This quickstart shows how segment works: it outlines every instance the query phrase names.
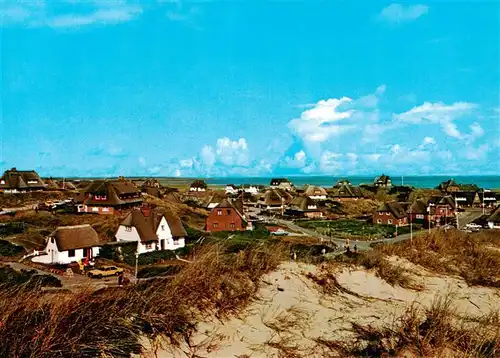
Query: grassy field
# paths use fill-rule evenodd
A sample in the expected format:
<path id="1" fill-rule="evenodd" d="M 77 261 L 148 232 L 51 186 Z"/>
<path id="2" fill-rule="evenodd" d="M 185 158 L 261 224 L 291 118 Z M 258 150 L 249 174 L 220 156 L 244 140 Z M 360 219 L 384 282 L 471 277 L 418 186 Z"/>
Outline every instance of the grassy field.
<path id="1" fill-rule="evenodd" d="M 299 226 L 317 231 L 319 233 L 326 235 L 339 237 L 350 237 L 362 240 L 363 239 L 378 239 L 386 237 L 393 236 L 396 230 L 395 227 L 387 225 L 375 225 L 363 221 L 348 219 L 343 219 L 339 220 L 302 221 L 296 221 Z M 409 233 L 410 227 L 398 227 L 398 235 Z"/>

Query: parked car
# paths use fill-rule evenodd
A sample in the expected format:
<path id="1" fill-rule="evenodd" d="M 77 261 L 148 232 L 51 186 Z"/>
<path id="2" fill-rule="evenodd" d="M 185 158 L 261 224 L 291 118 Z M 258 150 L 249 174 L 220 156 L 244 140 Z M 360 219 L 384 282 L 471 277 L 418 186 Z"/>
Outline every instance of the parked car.
<path id="1" fill-rule="evenodd" d="M 91 270 L 87 273 L 88 277 L 95 278 L 99 278 L 113 276 L 117 276 L 121 273 L 123 273 L 123 268 L 119 268 L 115 266 L 102 266 L 102 267 Z"/>

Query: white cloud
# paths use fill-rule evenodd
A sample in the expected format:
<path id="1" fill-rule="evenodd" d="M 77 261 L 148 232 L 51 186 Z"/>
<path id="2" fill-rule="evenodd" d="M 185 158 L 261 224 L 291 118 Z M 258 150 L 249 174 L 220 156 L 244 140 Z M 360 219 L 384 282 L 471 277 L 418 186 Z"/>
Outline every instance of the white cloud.
<path id="1" fill-rule="evenodd" d="M 216 152 L 217 160 L 226 165 L 231 165 L 244 166 L 248 165 L 249 161 L 248 145 L 244 137 L 239 139 L 240 140 L 233 141 L 226 137 L 217 139 Z"/>
<path id="2" fill-rule="evenodd" d="M 416 124 L 424 122 L 435 123 L 440 124 L 443 130 L 448 136 L 460 139 L 465 138 L 458 129 L 454 121 L 458 118 L 468 113 L 477 108 L 476 104 L 465 102 L 456 102 L 451 105 L 447 105 L 441 102 L 432 103 L 428 102 L 424 102 L 422 105 L 414 107 L 408 111 L 400 114 L 395 114 L 394 118 L 399 121 L 403 122 Z"/>
<path id="3" fill-rule="evenodd" d="M 373 124 L 379 120 L 379 113 L 377 107 L 380 96 L 386 91 L 386 85 L 380 85 L 374 93 L 355 100 L 348 97 L 334 98 L 319 101 L 313 105 L 308 105 L 308 109 L 302 112 L 299 118 L 291 120 L 288 125 L 291 130 L 308 145 L 318 146 L 330 139 L 346 133 L 362 126 Z"/>
<path id="4" fill-rule="evenodd" d="M 476 122 L 473 122 L 469 127 L 471 131 L 472 132 L 468 135 L 468 139 L 471 143 L 472 142 L 481 137 L 484 135 L 484 131 L 480 124 Z"/>
<path id="5" fill-rule="evenodd" d="M 215 164 L 216 160 L 216 158 L 214 150 L 212 146 L 208 145 L 205 145 L 201 150 L 200 156 L 201 162 L 206 167 L 210 168 Z"/>
<path id="6" fill-rule="evenodd" d="M 381 157 L 381 154 L 375 153 L 374 154 L 370 154 L 364 155 L 364 159 L 365 158 L 369 161 L 373 162 L 377 162 Z"/>
<path id="7" fill-rule="evenodd" d="M 79 27 L 91 25 L 111 25 L 130 21 L 138 17 L 142 12 L 142 7 L 137 3 L 133 3 L 125 1 L 72 1 L 71 12 L 55 12 L 62 9 L 57 6 L 57 2 L 47 2 L 40 0 L 34 0 L 11 3 L 7 2 L 0 4 L 0 22 L 3 26 L 8 25 L 17 24 L 32 27 L 41 27 L 46 26 L 56 28 L 62 28 Z"/>
<path id="8" fill-rule="evenodd" d="M 306 155 L 304 151 L 302 150 L 298 152 L 294 155 L 294 159 L 299 162 L 304 162 L 306 158 Z"/>
<path id="9" fill-rule="evenodd" d="M 342 163 L 340 159 L 343 155 L 339 153 L 333 153 L 329 151 L 324 151 L 320 159 L 320 170 L 324 173 L 331 173 L 338 172 L 343 167 Z"/>
<path id="10" fill-rule="evenodd" d="M 484 144 L 482 145 L 481 145 L 477 148 L 471 147 L 467 147 L 465 151 L 465 157 L 469 160 L 477 160 L 484 159 L 486 155 L 489 148 L 489 144 Z"/>
<path id="11" fill-rule="evenodd" d="M 436 144 L 436 140 L 432 137 L 426 136 L 423 140 L 421 145 L 417 148 L 422 149 L 435 146 Z"/>
<path id="12" fill-rule="evenodd" d="M 194 163 L 193 159 L 183 159 L 185 160 L 180 160 L 180 166 L 184 168 L 192 168 Z"/>
<path id="13" fill-rule="evenodd" d="M 138 159 L 140 166 L 145 167 L 146 165 L 146 161 L 144 157 L 139 157 Z"/>
<path id="14" fill-rule="evenodd" d="M 410 5 L 406 6 L 399 4 L 391 4 L 382 10 L 379 16 L 379 18 L 388 22 L 394 23 L 398 23 L 407 22 L 413 21 L 422 16 L 428 13 L 428 6 L 424 5 Z"/>

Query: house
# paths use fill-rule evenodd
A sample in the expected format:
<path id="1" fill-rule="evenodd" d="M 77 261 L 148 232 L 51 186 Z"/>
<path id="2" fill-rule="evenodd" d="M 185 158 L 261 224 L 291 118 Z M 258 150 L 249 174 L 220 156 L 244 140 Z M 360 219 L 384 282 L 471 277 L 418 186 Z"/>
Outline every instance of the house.
<path id="1" fill-rule="evenodd" d="M 113 214 L 117 211 L 136 207 L 141 205 L 143 200 L 139 189 L 131 182 L 122 179 L 117 180 L 97 180 L 89 184 L 86 188 L 82 189 L 75 199 L 77 206 L 77 212 L 82 213 L 109 214 Z"/>
<path id="2" fill-rule="evenodd" d="M 283 211 L 288 203 L 293 199 L 293 196 L 287 191 L 283 189 L 269 189 L 259 198 L 258 205 L 261 209 L 272 211 Z"/>
<path id="3" fill-rule="evenodd" d="M 127 217 L 121 223 L 115 235 L 117 242 L 137 242 L 137 253 L 141 254 L 157 250 L 174 250 L 185 246 L 185 237 L 187 237 L 187 233 L 178 216 L 168 212 L 163 212 L 149 206 L 143 206 L 141 209 L 137 208 L 131 211 Z"/>
<path id="4" fill-rule="evenodd" d="M 234 195 L 239 193 L 239 192 L 238 188 L 235 185 L 231 184 L 227 184 L 229 185 L 226 185 L 225 190 L 226 194 Z"/>
<path id="5" fill-rule="evenodd" d="M 428 225 L 430 218 L 430 210 L 426 202 L 419 199 L 412 203 L 409 208 L 408 213 L 409 221 L 412 223 L 420 224 L 424 225 Z"/>
<path id="6" fill-rule="evenodd" d="M 204 180 L 195 180 L 191 185 L 189 191 L 199 192 L 203 192 L 207 190 L 208 187 Z"/>
<path id="7" fill-rule="evenodd" d="M 336 188 L 338 188 L 344 186 L 352 186 L 352 184 L 349 180 L 345 179 L 339 179 L 333 187 Z"/>
<path id="8" fill-rule="evenodd" d="M 396 202 L 387 202 L 380 205 L 373 215 L 373 223 L 385 225 L 402 226 L 408 224 L 408 220 L 405 209 L 400 203 Z"/>
<path id="9" fill-rule="evenodd" d="M 227 231 L 242 231 L 250 228 L 243 212 L 243 205 L 241 200 L 235 200 L 234 202 L 229 199 L 224 199 L 214 208 L 213 208 L 206 220 L 206 231 L 210 232 Z"/>
<path id="10" fill-rule="evenodd" d="M 314 218 L 319 218 L 323 217 L 323 213 L 318 207 L 315 201 L 308 196 L 297 196 L 289 203 L 288 207 L 285 212 L 285 215 L 301 217 Z"/>
<path id="11" fill-rule="evenodd" d="M 345 184 L 335 186 L 331 192 L 330 191 L 330 196 L 334 199 L 340 201 L 349 201 L 361 199 L 363 198 L 363 195 L 360 188 Z"/>
<path id="12" fill-rule="evenodd" d="M 6 170 L 0 179 L 0 192 L 9 193 L 22 193 L 32 191 L 39 191 L 45 189 L 45 184 L 37 173 L 37 172 L 33 170 L 29 171 L 20 171 L 15 168 L 11 168 L 10 170 Z"/>
<path id="13" fill-rule="evenodd" d="M 100 247 L 103 243 L 99 239 L 97 232 L 88 224 L 73 226 L 59 227 L 51 234 L 46 238 L 46 246 L 44 250 L 38 253 L 38 255 L 32 258 L 33 262 L 48 264 L 69 264 L 73 262 L 77 262 L 85 258 L 92 259 L 96 257 L 99 253 Z"/>
<path id="14" fill-rule="evenodd" d="M 326 200 L 328 196 L 328 194 L 326 190 L 322 187 L 307 185 L 305 188 L 304 193 L 306 196 L 313 200 Z"/>
<path id="15" fill-rule="evenodd" d="M 456 216 L 456 203 L 453 197 L 449 195 L 444 196 L 435 196 L 430 198 L 428 203 L 430 212 L 430 220 L 437 225 L 443 224 L 449 221 Z"/>
<path id="16" fill-rule="evenodd" d="M 376 178 L 374 182 L 374 184 L 376 187 L 389 188 L 392 186 L 392 182 L 389 176 L 382 174 L 382 175 Z"/>
<path id="17" fill-rule="evenodd" d="M 214 208 L 219 205 L 222 200 L 224 200 L 225 196 L 226 195 L 218 195 L 215 194 L 208 196 L 203 202 L 201 205 L 203 208 L 210 209 L 210 210 Z"/>
<path id="18" fill-rule="evenodd" d="M 243 184 L 241 187 L 242 190 L 246 193 L 253 195 L 257 195 L 259 192 L 259 188 L 256 186 L 248 184 Z"/>
<path id="19" fill-rule="evenodd" d="M 453 192 L 460 191 L 460 187 L 453 179 L 449 179 L 449 180 L 443 182 L 439 184 L 440 185 L 436 188 L 439 190 L 443 193 L 444 193 L 448 194 Z"/>
<path id="20" fill-rule="evenodd" d="M 408 186 L 400 186 L 396 185 L 391 187 L 388 193 L 390 195 L 397 195 L 397 201 L 400 202 L 404 202 L 409 200 L 410 196 L 413 191 L 413 188 Z"/>
<path id="21" fill-rule="evenodd" d="M 148 180 L 144 181 L 140 187 L 143 194 L 145 194 L 158 198 L 162 198 L 163 196 L 163 187 L 160 182 L 156 179 L 146 179 Z"/>
<path id="22" fill-rule="evenodd" d="M 293 185 L 288 179 L 284 178 L 272 178 L 270 182 L 270 187 L 274 189 L 275 188 L 283 189 L 288 190 L 290 191 L 294 189 L 294 187 Z"/>
<path id="23" fill-rule="evenodd" d="M 477 192 L 459 191 L 454 191 L 450 194 L 454 199 L 458 208 L 469 207 L 477 206 L 481 206 L 481 200 Z"/>
<path id="24" fill-rule="evenodd" d="M 491 229 L 500 229 L 500 207 L 499 205 L 487 219 L 488 227 Z"/>
<path id="25" fill-rule="evenodd" d="M 479 199 L 482 206 L 492 208 L 496 206 L 497 204 L 497 200 L 496 193 L 488 190 L 484 190 L 480 192 L 478 192 Z"/>

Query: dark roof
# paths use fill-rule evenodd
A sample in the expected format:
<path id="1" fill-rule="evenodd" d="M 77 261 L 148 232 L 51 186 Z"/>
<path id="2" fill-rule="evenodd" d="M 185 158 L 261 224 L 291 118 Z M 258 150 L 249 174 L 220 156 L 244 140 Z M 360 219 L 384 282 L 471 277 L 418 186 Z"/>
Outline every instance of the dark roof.
<path id="1" fill-rule="evenodd" d="M 152 187 L 148 186 L 149 187 L 143 187 L 143 192 L 151 196 L 159 198 L 163 195 L 161 195 L 161 191 L 160 189 L 156 187 Z"/>
<path id="2" fill-rule="evenodd" d="M 141 203 L 142 199 L 139 189 L 131 182 L 120 180 L 114 180 L 110 181 L 106 180 L 97 180 L 90 183 L 86 188 L 82 189 L 76 198 L 74 202 L 90 205 L 98 205 L 117 206 L 132 203 Z M 105 196 L 107 200 L 95 200 L 94 195 Z M 135 197 L 127 197 L 132 194 Z"/>
<path id="3" fill-rule="evenodd" d="M 63 227 L 59 227 L 49 236 L 55 238 L 56 243 L 59 251 L 66 251 L 72 249 L 77 249 L 95 247 L 101 244 L 97 233 L 90 225 L 86 224 L 86 225 L 69 226 Z"/>
<path id="4" fill-rule="evenodd" d="M 5 171 L 3 175 L 0 180 L 5 182 L 5 184 L 0 184 L 0 189 L 15 189 L 19 190 L 38 189 L 42 189 L 45 187 L 44 183 L 38 174 L 34 170 L 28 171 L 20 171 L 13 167 L 12 169 Z"/>
<path id="5" fill-rule="evenodd" d="M 296 196 L 289 204 L 289 208 L 293 210 L 304 211 L 302 212 L 313 211 L 318 211 L 318 209 L 309 209 L 308 206 L 316 206 L 316 202 L 307 196 Z"/>
<path id="6" fill-rule="evenodd" d="M 476 192 L 456 191 L 451 193 L 451 195 L 455 200 L 456 198 L 458 203 L 463 203 L 464 201 L 458 199 L 465 199 L 465 203 L 468 205 L 473 205 L 476 197 Z"/>
<path id="7" fill-rule="evenodd" d="M 411 212 L 417 214 L 426 214 L 427 212 L 427 206 L 425 202 L 421 200 L 416 200 L 415 202 L 411 204 L 410 209 L 411 207 Z"/>
<path id="8" fill-rule="evenodd" d="M 381 204 L 377 210 L 375 211 L 380 212 L 389 212 L 396 218 L 401 218 L 406 216 L 406 212 L 402 204 L 401 204 L 397 202 L 386 202 L 382 204 Z"/>
<path id="9" fill-rule="evenodd" d="M 207 183 L 206 185 L 205 181 L 201 180 L 197 180 L 195 181 L 191 184 L 192 189 L 193 188 L 204 188 L 206 189 L 207 187 Z"/>
<path id="10" fill-rule="evenodd" d="M 361 190 L 359 187 L 354 187 L 349 185 L 343 184 L 344 185 L 339 185 L 332 190 L 332 195 L 333 197 L 346 198 L 358 198 L 363 197 Z"/>
<path id="11" fill-rule="evenodd" d="M 497 199 L 496 194 L 495 192 L 489 191 L 481 191 L 483 192 L 478 192 L 478 195 L 481 202 L 485 201 L 492 202 L 496 202 Z"/>
<path id="12" fill-rule="evenodd" d="M 183 237 L 187 236 L 187 232 L 185 230 L 179 217 L 169 212 L 162 212 L 158 210 L 148 209 L 149 213 L 140 209 L 134 209 L 129 214 L 120 224 L 124 226 L 135 227 L 139 235 L 141 242 L 154 241 L 158 239 L 156 232 L 163 216 L 165 217 L 173 237 Z"/>
<path id="13" fill-rule="evenodd" d="M 449 180 L 443 182 L 439 184 L 438 189 L 443 190 L 441 191 L 445 191 L 451 186 L 458 187 L 458 185 L 453 179 L 449 179 Z"/>
<path id="14" fill-rule="evenodd" d="M 381 175 L 381 176 L 375 179 L 375 183 L 378 184 L 387 184 L 392 181 L 391 180 L 390 177 L 384 174 Z"/>
<path id="15" fill-rule="evenodd" d="M 488 222 L 492 222 L 499 223 L 500 221 L 500 207 L 499 205 L 487 219 Z"/>
<path id="16" fill-rule="evenodd" d="M 453 197 L 449 195 L 445 195 L 447 196 L 434 196 L 429 199 L 428 204 L 435 205 L 447 205 L 451 206 L 451 208 L 455 209 L 455 201 Z"/>

